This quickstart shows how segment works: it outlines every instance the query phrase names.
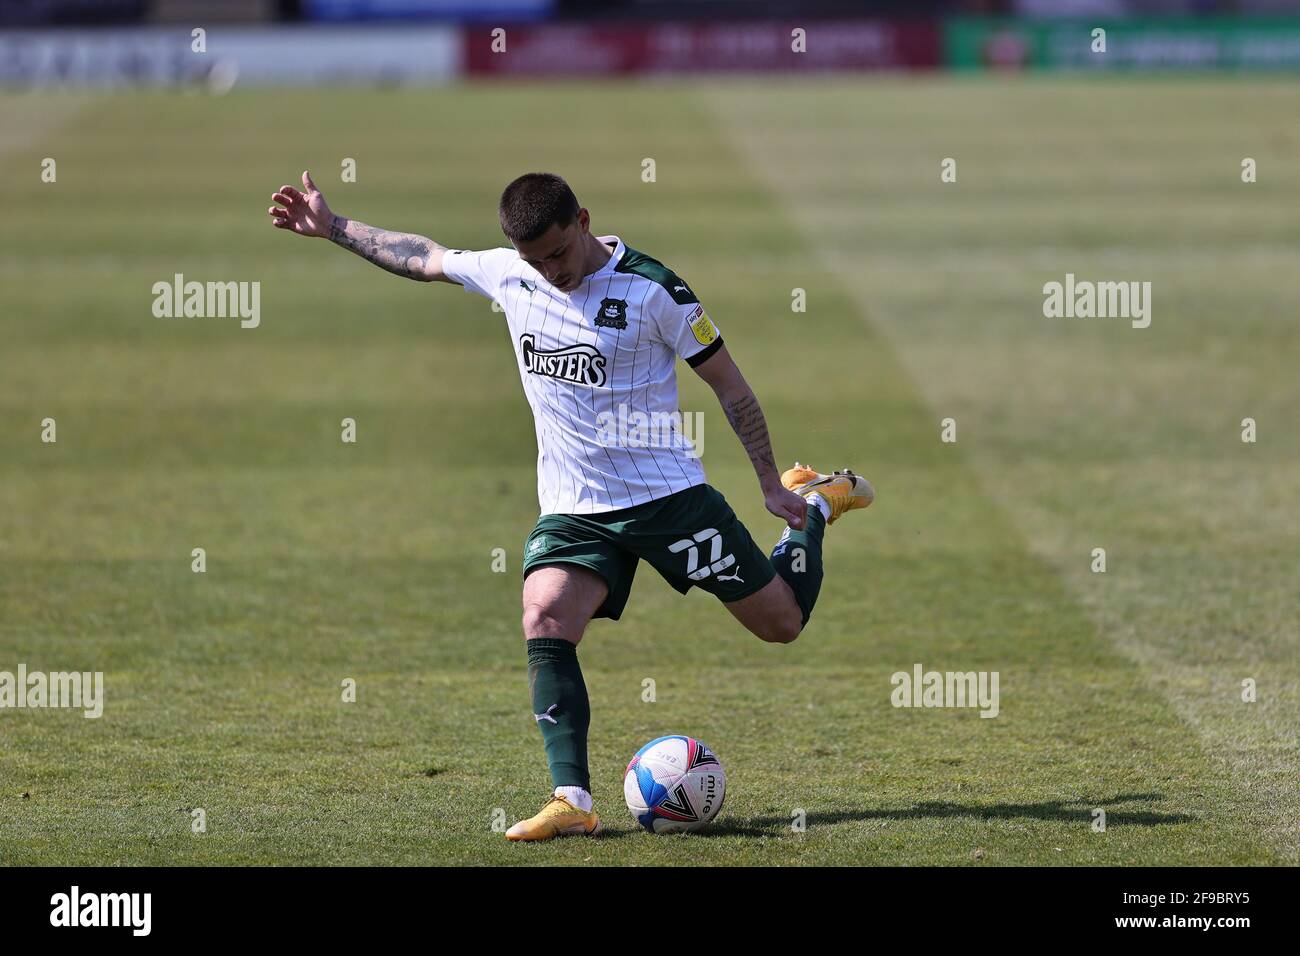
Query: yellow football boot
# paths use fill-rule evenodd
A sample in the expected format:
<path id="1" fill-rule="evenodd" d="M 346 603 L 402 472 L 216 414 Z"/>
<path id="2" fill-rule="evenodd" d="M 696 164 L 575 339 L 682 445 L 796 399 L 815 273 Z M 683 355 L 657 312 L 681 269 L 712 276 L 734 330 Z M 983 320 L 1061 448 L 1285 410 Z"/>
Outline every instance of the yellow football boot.
<path id="1" fill-rule="evenodd" d="M 505 833 L 510 841 L 540 841 L 568 835 L 583 835 L 594 836 L 601 832 L 602 825 L 595 811 L 585 812 L 576 807 L 565 798 L 557 795 L 552 797 L 535 816 L 517 823 Z"/>
<path id="2" fill-rule="evenodd" d="M 788 489 L 807 498 L 812 493 L 820 494 L 830 505 L 832 510 L 828 523 L 832 523 L 847 511 L 868 507 L 873 502 L 875 495 L 874 489 L 868 480 L 855 474 L 847 468 L 825 476 L 797 462 L 794 466 L 782 474 L 782 484 Z"/>

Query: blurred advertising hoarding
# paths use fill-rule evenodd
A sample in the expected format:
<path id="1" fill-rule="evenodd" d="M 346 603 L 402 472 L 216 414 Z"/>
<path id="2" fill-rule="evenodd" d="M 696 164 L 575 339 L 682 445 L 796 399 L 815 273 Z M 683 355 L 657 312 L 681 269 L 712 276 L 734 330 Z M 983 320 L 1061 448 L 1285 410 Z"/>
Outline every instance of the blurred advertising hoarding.
<path id="1" fill-rule="evenodd" d="M 192 31 L 183 28 L 39 30 L 19 30 L 0 33 L 0 86 L 24 88 L 154 86 L 161 87 L 203 85 L 221 93 L 236 85 L 405 84 L 447 82 L 459 75 L 461 40 L 455 27 L 424 26 L 417 29 L 373 26 L 362 29 L 214 27 L 205 31 L 201 51 Z"/>
<path id="2" fill-rule="evenodd" d="M 939 24 L 928 21 L 814 21 L 801 24 L 765 21 L 731 23 L 693 22 L 608 25 L 556 24 L 500 28 L 468 27 L 464 30 L 464 61 L 467 74 L 509 76 L 774 71 L 889 70 L 930 69 L 940 66 L 942 45 Z"/>

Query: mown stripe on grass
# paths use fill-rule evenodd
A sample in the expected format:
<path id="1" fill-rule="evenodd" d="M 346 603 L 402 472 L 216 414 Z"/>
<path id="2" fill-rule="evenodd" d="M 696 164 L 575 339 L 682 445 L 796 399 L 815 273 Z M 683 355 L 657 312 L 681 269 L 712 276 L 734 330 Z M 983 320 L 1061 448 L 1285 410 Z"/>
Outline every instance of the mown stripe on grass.
<path id="1" fill-rule="evenodd" d="M 1233 157 L 1257 139 L 1228 117 L 1266 129 L 1288 116 L 1288 96 L 1273 84 L 1123 84 L 852 84 L 828 92 L 790 89 L 768 95 L 727 87 L 707 97 L 739 148 L 852 294 L 864 322 L 890 342 L 938 420 L 950 414 L 961 420 L 963 454 L 1040 562 L 1054 569 L 1095 623 L 1096 638 L 1142 668 L 1142 692 L 1160 694 L 1203 743 L 1197 774 L 1230 783 L 1233 805 L 1210 808 L 1210 820 L 1241 820 L 1294 863 L 1299 858 L 1300 688 L 1294 593 L 1300 557 L 1293 545 L 1300 513 L 1300 438 L 1286 423 L 1300 393 L 1277 359 L 1295 350 L 1290 289 L 1258 264 L 1296 251 L 1276 222 L 1276 204 L 1294 185 L 1274 180 L 1269 197 L 1242 191 Z M 1162 310 L 1150 336 L 1093 322 L 1057 328 L 1041 319 L 1039 284 L 1066 271 L 1108 280 L 1156 277 Z M 1254 449 L 1238 440 L 1239 419 L 1252 413 L 1275 428 L 1269 441 Z M 1145 200 L 1118 214 L 1106 197 L 1141 182 Z M 1108 545 L 1112 564 L 1105 576 L 1090 573 L 1091 547 Z M 1191 181 L 1183 170 L 1216 155 L 1227 164 Z M 939 161 L 958 156 L 958 184 L 940 184 Z M 1270 162 L 1295 162 L 1296 145 L 1274 142 Z M 1242 680 L 1258 679 L 1259 703 L 1242 703 Z M 1214 242 L 1223 249 L 1214 269 L 1207 269 L 1203 250 Z"/>

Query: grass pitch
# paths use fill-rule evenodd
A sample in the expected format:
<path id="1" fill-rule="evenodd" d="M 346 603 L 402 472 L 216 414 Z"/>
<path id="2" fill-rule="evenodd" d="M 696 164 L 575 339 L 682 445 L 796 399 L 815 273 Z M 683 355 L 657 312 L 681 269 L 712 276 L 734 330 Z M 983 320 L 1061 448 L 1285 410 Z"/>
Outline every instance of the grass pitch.
<path id="1" fill-rule="evenodd" d="M 938 81 L 465 87 L 434 91 L 0 98 L 0 278 L 0 669 L 105 671 L 103 718 L 62 710 L 0 710 L 0 862 L 11 864 L 1262 864 L 1300 861 L 1300 651 L 1297 646 L 1300 510 L 1293 222 L 1300 157 L 1291 89 L 1262 81 Z M 549 788 L 528 700 L 518 608 L 520 547 L 535 517 L 533 431 L 502 320 L 482 298 L 393 278 L 328 244 L 275 233 L 264 216 L 270 192 L 308 166 L 338 213 L 467 248 L 501 244 L 493 206 L 502 184 L 526 169 L 553 169 L 569 177 L 595 224 L 672 265 L 698 290 L 764 405 L 779 456 L 868 474 L 880 498 L 828 532 L 826 582 L 810 629 L 791 647 L 761 645 L 704 593 L 680 598 L 643 566 L 623 621 L 594 623 L 580 650 L 592 702 L 592 783 L 606 838 L 511 846 L 492 825 L 532 813 Z M 722 818 L 708 834 L 661 839 L 638 831 L 621 803 L 620 772 L 636 747 L 663 732 L 698 735 L 722 756 L 730 783 Z M 777 538 L 742 451 L 708 391 L 682 366 L 682 408 L 705 412 L 705 468 L 761 543 Z M 1087 279 L 1153 281 L 1153 324 L 1043 318 L 1041 286 L 1070 272 Z M 891 708 L 891 673 L 927 668 L 1000 672 L 1001 714 Z M 261 327 L 244 331 L 234 319 L 155 319 L 150 288 L 178 273 L 194 281 L 261 281 Z M 1240 182 L 1241 158 L 1257 159 L 1259 182 Z M 1241 418 L 1256 418 L 1260 440 L 1240 442 Z M 1108 572 L 1089 572 L 1094 547 L 1107 548 Z M 940 183 L 942 158 L 957 159 L 957 183 Z M 342 418 L 356 419 L 358 442 L 340 442 Z M 58 443 L 40 442 L 42 419 L 56 419 Z M 207 573 L 190 572 L 194 547 L 207 549 Z M 57 183 L 40 182 L 44 157 L 57 160 Z M 957 443 L 939 441 L 945 417 L 957 420 Z M 339 182 L 343 159 L 356 160 L 357 182 Z M 656 159 L 657 183 L 641 182 L 643 158 Z M 806 290 L 807 312 L 791 312 L 792 289 Z M 1241 701 L 1243 679 L 1257 681 L 1258 702 Z M 507 573 L 493 573 L 493 548 L 506 550 Z"/>

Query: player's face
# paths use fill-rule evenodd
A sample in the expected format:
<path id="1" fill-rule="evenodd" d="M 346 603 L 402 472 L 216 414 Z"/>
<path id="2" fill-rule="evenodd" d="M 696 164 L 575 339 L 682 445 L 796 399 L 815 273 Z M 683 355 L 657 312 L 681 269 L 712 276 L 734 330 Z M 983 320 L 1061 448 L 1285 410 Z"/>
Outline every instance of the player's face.
<path id="1" fill-rule="evenodd" d="M 585 234 L 588 217 L 584 208 L 574 222 L 563 228 L 554 224 L 541 236 L 534 240 L 514 242 L 519 256 L 561 292 L 570 292 L 580 285 L 586 273 L 585 265 L 587 253 Z"/>

